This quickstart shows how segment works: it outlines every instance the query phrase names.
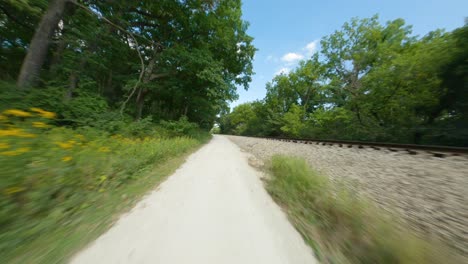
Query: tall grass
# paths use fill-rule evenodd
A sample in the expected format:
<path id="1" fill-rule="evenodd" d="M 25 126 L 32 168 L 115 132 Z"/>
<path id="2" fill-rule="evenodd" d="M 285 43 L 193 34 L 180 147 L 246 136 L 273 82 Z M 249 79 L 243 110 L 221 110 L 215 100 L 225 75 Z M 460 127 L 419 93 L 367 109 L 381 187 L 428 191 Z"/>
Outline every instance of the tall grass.
<path id="1" fill-rule="evenodd" d="M 322 263 L 432 263 L 459 263 L 447 248 L 435 241 L 418 237 L 399 225 L 395 225 L 395 219 L 379 210 L 368 201 L 352 192 L 342 185 L 333 184 L 327 177 L 320 175 L 311 169 L 303 159 L 281 156 L 274 156 L 270 165 L 271 176 L 266 185 L 269 192 L 275 200 L 284 208 L 292 222 L 308 244 L 313 248 L 317 256 Z"/>
<path id="2" fill-rule="evenodd" d="M 117 134 L 112 136 L 102 131 L 88 128 L 74 130 L 50 125 L 56 114 L 37 108 L 26 111 L 15 109 L 5 110 L 0 115 L 0 263 L 7 263 L 27 253 L 23 249 L 33 249 L 39 253 L 16 263 L 55 263 L 50 258 L 39 261 L 32 259 L 44 253 L 40 250 L 53 250 L 59 243 L 69 243 L 69 234 L 87 224 L 90 216 L 97 218 L 90 221 L 95 225 L 108 222 L 117 211 L 122 200 L 120 195 L 126 196 L 128 192 L 135 194 L 129 187 L 138 186 L 138 181 L 144 180 L 146 184 L 156 184 L 157 180 L 142 177 L 147 175 L 144 171 L 154 166 L 162 166 L 169 160 L 183 155 L 201 144 L 208 136 L 198 135 L 198 139 L 181 136 L 172 138 L 161 138 L 156 135 L 144 138 L 126 137 Z M 50 247 L 45 242 L 58 229 L 62 230 Z M 154 185 L 139 186 L 137 196 Z M 52 252 L 56 259 L 61 259 L 61 254 L 66 255 L 66 252 Z M 106 215 L 95 214 L 95 210 L 106 210 Z M 166 175 L 158 174 L 158 180 Z"/>

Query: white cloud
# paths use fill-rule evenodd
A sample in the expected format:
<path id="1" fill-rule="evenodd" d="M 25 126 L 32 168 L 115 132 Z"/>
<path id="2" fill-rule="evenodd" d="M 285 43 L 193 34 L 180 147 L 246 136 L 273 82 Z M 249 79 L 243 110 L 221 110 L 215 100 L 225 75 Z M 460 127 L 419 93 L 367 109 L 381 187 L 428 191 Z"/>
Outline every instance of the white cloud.
<path id="1" fill-rule="evenodd" d="M 288 74 L 290 71 L 290 69 L 286 67 L 284 67 L 280 69 L 276 72 L 275 71 L 275 75 Z"/>
<path id="2" fill-rule="evenodd" d="M 283 61 L 287 63 L 293 63 L 298 61 L 304 58 L 305 57 L 301 54 L 297 53 L 287 53 L 280 59 Z"/>
<path id="3" fill-rule="evenodd" d="M 303 49 L 306 51 L 307 55 L 311 56 L 312 55 L 317 51 L 319 42 L 318 40 L 315 40 L 307 44 L 305 48 Z"/>

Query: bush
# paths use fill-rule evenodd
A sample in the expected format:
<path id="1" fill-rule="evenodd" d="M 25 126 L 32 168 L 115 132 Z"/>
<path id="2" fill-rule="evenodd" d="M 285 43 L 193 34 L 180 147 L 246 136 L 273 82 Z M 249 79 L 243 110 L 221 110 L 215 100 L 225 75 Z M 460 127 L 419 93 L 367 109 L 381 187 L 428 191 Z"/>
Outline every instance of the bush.
<path id="1" fill-rule="evenodd" d="M 425 238 L 419 238 L 404 228 L 395 224 L 396 220 L 374 207 L 371 203 L 351 192 L 342 186 L 333 184 L 325 177 L 311 170 L 305 161 L 301 159 L 281 156 L 274 156 L 271 165 L 271 178 L 267 182 L 267 189 L 275 200 L 284 207 L 291 220 L 306 241 L 314 250 L 321 263 L 456 263 L 460 263 L 453 254 L 448 254 L 449 249 L 435 241 Z"/>
<path id="2" fill-rule="evenodd" d="M 123 135 L 131 137 L 137 137 L 141 138 L 151 136 L 158 136 L 156 133 L 156 125 L 152 122 L 152 118 L 151 117 L 147 117 L 137 121 L 124 123 L 123 127 L 120 128 L 120 133 Z M 184 135 L 179 135 L 182 136 Z"/>
<path id="3" fill-rule="evenodd" d="M 0 82 L 0 111 L 8 109 L 28 109 L 32 107 L 37 107 L 43 109 L 52 109 L 59 114 L 55 122 L 61 125 L 66 125 L 75 127 L 80 126 L 92 126 L 98 120 L 104 116 L 110 110 L 105 99 L 99 95 L 85 92 L 77 93 L 75 97 L 71 100 L 66 100 L 64 88 L 58 87 L 37 88 L 26 91 L 20 90 L 12 84 Z"/>
<path id="4" fill-rule="evenodd" d="M 210 131 L 211 134 L 221 134 L 221 130 L 219 126 L 214 126 L 216 127 L 213 127 Z"/>
<path id="5" fill-rule="evenodd" d="M 198 134 L 199 130 L 199 126 L 195 123 L 193 123 L 189 122 L 187 117 L 186 116 L 182 116 L 178 121 L 161 121 L 160 124 L 162 128 L 166 129 L 169 134 L 178 136 L 185 135 L 194 135 Z"/>

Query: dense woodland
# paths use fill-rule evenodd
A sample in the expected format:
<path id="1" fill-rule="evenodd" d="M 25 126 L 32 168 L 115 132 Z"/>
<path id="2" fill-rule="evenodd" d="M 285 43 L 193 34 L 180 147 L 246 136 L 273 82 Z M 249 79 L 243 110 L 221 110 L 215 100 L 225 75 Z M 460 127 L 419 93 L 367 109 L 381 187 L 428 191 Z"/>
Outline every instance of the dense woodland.
<path id="1" fill-rule="evenodd" d="M 252 61 L 255 51 L 251 37 L 246 34 L 248 24 L 242 20 L 241 0 L 98 0 L 0 0 L 0 263 L 65 263 L 72 254 L 108 227 L 112 220 L 142 195 L 171 173 L 183 161 L 183 157 L 196 149 L 210 138 L 208 131 L 212 128 L 218 114 L 228 108 L 228 102 L 237 99 L 236 88 L 247 87 L 252 75 Z"/>
<path id="2" fill-rule="evenodd" d="M 220 119 L 220 132 L 241 135 L 270 136 L 282 136 L 321 139 L 337 139 L 468 146 L 468 24 L 451 32 L 436 30 L 422 37 L 412 35 L 411 28 L 401 18 L 381 25 L 377 16 L 366 19 L 353 19 L 337 31 L 321 40 L 321 50 L 310 58 L 302 62 L 292 72 L 275 76 L 267 85 L 267 93 L 265 99 L 236 106 L 231 113 L 224 113 Z"/>
<path id="3" fill-rule="evenodd" d="M 25 1 L 7 0 L 0 2 L 0 50 L 1 110 L 13 107 L 24 108 L 31 105 L 59 113 L 58 123 L 69 126 L 89 125 L 108 129 L 107 124 L 112 121 L 145 119 L 157 123 L 163 120 L 177 120 L 184 117 L 206 129 L 211 128 L 218 113 L 227 109 L 228 102 L 237 99 L 236 87 L 247 87 L 252 75 L 252 59 L 255 52 L 251 37 L 246 34 L 248 24 L 241 19 L 241 1 L 203 0 L 128 1 L 124 0 L 97 1 L 91 0 L 31 0 Z"/>

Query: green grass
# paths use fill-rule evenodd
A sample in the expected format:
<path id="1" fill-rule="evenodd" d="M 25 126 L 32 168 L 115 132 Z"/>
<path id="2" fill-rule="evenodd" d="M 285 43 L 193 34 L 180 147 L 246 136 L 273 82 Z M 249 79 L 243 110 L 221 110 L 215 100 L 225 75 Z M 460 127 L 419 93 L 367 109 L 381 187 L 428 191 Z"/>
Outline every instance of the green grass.
<path id="1" fill-rule="evenodd" d="M 137 174 L 138 180 L 124 186 L 114 191 L 98 197 L 95 201 L 96 206 L 90 207 L 84 210 L 72 220 L 74 222 L 67 224 L 62 224 L 58 223 L 50 232 L 44 233 L 39 237 L 31 241 L 24 241 L 24 244 L 8 254 L 2 257 L 1 263 L 14 263 L 21 264 L 26 263 L 30 264 L 39 263 L 49 264 L 58 263 L 66 263 L 72 255 L 94 240 L 111 227 L 121 214 L 131 209 L 142 196 L 154 188 L 176 170 L 185 160 L 187 156 L 199 147 L 192 147 L 184 153 L 174 158 L 169 159 L 162 163 L 155 166 L 150 166 Z"/>
<path id="2" fill-rule="evenodd" d="M 395 224 L 396 218 L 381 211 L 369 201 L 359 196 L 346 188 L 344 184 L 334 184 L 326 177 L 314 172 L 303 159 L 280 156 L 273 156 L 270 167 L 271 178 L 267 180 L 266 185 L 267 189 L 277 203 L 281 205 L 287 213 L 290 220 L 306 241 L 313 249 L 318 259 L 323 263 L 430 263 L 460 263 L 448 248 L 439 242 L 415 235 L 407 229 Z"/>
<path id="3" fill-rule="evenodd" d="M 183 157 L 194 150 L 209 139 L 209 133 L 197 133 L 196 138 L 184 136 L 173 137 L 163 136 L 155 130 L 149 130 L 146 137 L 111 135 L 101 130 L 90 128 L 71 129 L 52 125 L 49 120 L 56 114 L 39 109 L 27 111 L 11 109 L 0 113 L 0 263 L 63 263 L 71 254 L 107 229 L 120 213 L 131 207 L 140 196 L 154 187 L 182 163 Z"/>

